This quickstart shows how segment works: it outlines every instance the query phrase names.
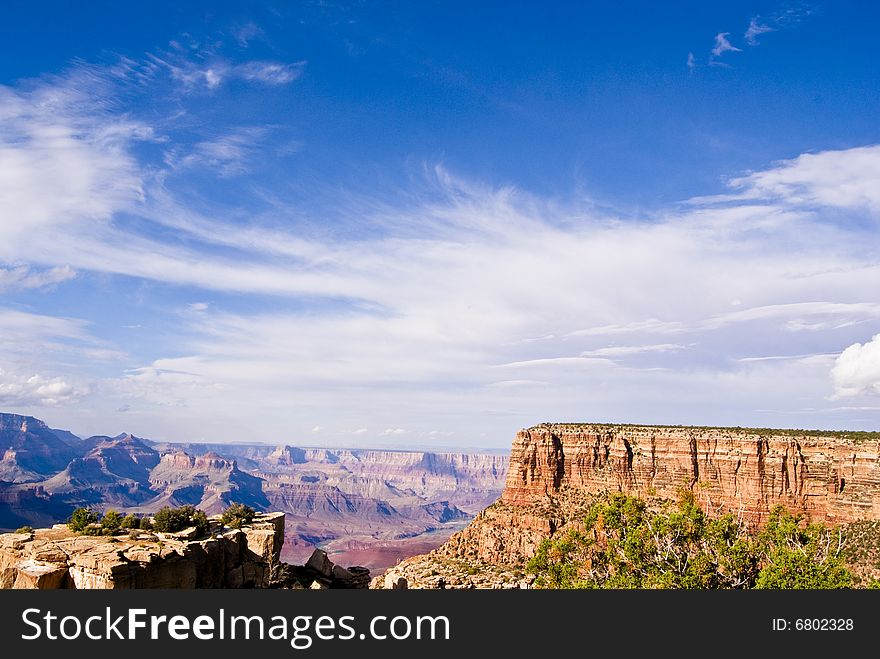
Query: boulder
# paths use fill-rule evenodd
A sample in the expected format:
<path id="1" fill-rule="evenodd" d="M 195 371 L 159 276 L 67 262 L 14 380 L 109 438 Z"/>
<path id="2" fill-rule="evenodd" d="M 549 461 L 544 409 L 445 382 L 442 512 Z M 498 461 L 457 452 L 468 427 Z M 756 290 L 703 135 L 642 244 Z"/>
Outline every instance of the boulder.
<path id="1" fill-rule="evenodd" d="M 306 568 L 314 571 L 328 578 L 333 578 L 333 573 L 334 565 L 330 560 L 326 552 L 320 549 L 315 549 L 305 565 Z"/>

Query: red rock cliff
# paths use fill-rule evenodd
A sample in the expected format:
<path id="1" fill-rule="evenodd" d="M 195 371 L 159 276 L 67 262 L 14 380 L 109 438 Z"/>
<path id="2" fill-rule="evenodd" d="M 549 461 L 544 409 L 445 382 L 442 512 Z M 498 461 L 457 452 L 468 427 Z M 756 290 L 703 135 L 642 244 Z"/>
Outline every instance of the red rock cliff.
<path id="1" fill-rule="evenodd" d="M 502 502 L 516 506 L 534 503 L 567 487 L 592 493 L 607 490 L 628 492 L 635 495 L 674 498 L 681 487 L 691 488 L 710 514 L 720 511 L 740 513 L 750 521 L 760 523 L 777 503 L 793 511 L 806 514 L 810 519 L 837 523 L 880 518 L 880 433 L 831 434 L 794 431 L 760 431 L 741 429 L 600 425 L 549 424 L 519 431 L 513 444 Z"/>

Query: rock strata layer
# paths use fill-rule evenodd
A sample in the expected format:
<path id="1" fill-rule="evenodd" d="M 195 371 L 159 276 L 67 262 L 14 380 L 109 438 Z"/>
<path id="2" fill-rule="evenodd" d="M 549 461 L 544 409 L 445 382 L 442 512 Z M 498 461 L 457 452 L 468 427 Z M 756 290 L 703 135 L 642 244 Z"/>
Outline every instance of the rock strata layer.
<path id="1" fill-rule="evenodd" d="M 509 470 L 502 500 L 513 505 L 528 504 L 558 493 L 563 487 L 590 492 L 623 491 L 637 496 L 675 498 L 682 487 L 693 490 L 708 513 L 732 512 L 759 524 L 778 503 L 812 520 L 837 524 L 880 517 L 880 434 L 856 433 L 852 435 L 795 431 L 636 426 L 547 424 L 519 432 L 513 444 Z"/>

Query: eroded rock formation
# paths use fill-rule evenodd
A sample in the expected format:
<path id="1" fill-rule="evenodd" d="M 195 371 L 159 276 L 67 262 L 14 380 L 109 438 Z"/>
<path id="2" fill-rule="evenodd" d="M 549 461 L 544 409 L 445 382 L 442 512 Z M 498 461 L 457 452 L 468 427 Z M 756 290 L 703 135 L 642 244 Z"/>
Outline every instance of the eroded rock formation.
<path id="1" fill-rule="evenodd" d="M 223 528 L 217 519 L 212 520 L 212 533 L 204 539 L 188 539 L 193 530 L 172 534 L 143 532 L 137 539 L 124 536 L 98 537 L 74 535 L 63 525 L 28 533 L 0 534 L 0 588 L 34 588 L 43 589 L 66 588 L 89 589 L 173 588 L 264 588 L 270 586 L 284 539 L 284 513 L 267 513 L 256 517 L 253 523 L 240 529 Z"/>

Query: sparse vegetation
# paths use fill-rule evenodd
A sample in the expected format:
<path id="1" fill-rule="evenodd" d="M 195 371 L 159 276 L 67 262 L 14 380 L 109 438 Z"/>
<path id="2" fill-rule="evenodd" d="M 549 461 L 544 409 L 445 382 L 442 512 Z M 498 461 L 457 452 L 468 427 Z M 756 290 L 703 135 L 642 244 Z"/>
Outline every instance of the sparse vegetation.
<path id="1" fill-rule="evenodd" d="M 76 533 L 84 534 L 91 525 L 100 523 L 101 517 L 99 513 L 88 508 L 81 507 L 74 510 L 67 524 L 69 529 Z"/>
<path id="2" fill-rule="evenodd" d="M 123 518 L 121 522 L 121 528 L 126 529 L 141 529 L 141 519 L 135 515 L 130 513 Z"/>
<path id="3" fill-rule="evenodd" d="M 26 534 L 33 533 L 34 529 L 30 526 L 26 525 L 15 530 L 16 535 L 17 534 Z"/>
<path id="4" fill-rule="evenodd" d="M 99 512 L 86 508 L 76 508 L 67 524 L 71 531 L 83 535 L 103 535 L 112 536 L 123 530 L 131 531 L 128 537 L 137 538 L 137 531 L 149 531 L 153 530 L 171 533 L 177 532 L 195 526 L 200 537 L 209 531 L 209 522 L 205 513 L 188 504 L 179 508 L 165 507 L 156 513 L 154 522 L 148 517 L 139 517 L 133 514 L 123 515 L 114 510 L 108 510 L 102 516 Z"/>
<path id="5" fill-rule="evenodd" d="M 101 521 L 102 533 L 105 535 L 112 535 L 121 529 L 124 517 L 116 511 L 111 509 L 105 512 Z"/>
<path id="6" fill-rule="evenodd" d="M 697 504 L 692 491 L 683 491 L 678 502 L 667 502 L 658 510 L 651 510 L 645 501 L 620 493 L 606 495 L 591 506 L 580 528 L 557 538 L 543 541 L 527 569 L 537 576 L 536 587 L 553 588 L 844 588 L 853 586 L 853 576 L 844 563 L 841 534 L 820 524 L 803 525 L 801 519 L 780 507 L 775 508 L 761 531 L 754 535 L 731 514 L 710 520 Z"/>
<path id="7" fill-rule="evenodd" d="M 223 513 L 221 519 L 222 523 L 226 526 L 237 529 L 252 522 L 256 513 L 254 509 L 246 505 L 239 503 L 232 503 Z"/>
<path id="8" fill-rule="evenodd" d="M 152 527 L 155 531 L 172 533 L 181 531 L 190 527 L 196 527 L 198 534 L 203 535 L 208 531 L 209 523 L 205 513 L 190 505 L 186 505 L 179 508 L 172 508 L 167 506 L 159 510 L 153 517 Z"/>
<path id="9" fill-rule="evenodd" d="M 807 429 L 789 429 L 737 427 L 695 426 L 647 424 L 618 424 L 596 423 L 552 423 L 546 422 L 532 427 L 531 430 L 541 429 L 555 431 L 570 431 L 583 429 L 587 427 L 608 428 L 660 428 L 679 429 L 695 431 L 723 431 L 740 433 L 764 437 L 768 436 L 821 437 L 827 437 L 846 440 L 855 443 L 862 443 L 866 441 L 880 441 L 880 432 L 874 431 L 829 430 Z"/>

